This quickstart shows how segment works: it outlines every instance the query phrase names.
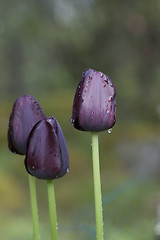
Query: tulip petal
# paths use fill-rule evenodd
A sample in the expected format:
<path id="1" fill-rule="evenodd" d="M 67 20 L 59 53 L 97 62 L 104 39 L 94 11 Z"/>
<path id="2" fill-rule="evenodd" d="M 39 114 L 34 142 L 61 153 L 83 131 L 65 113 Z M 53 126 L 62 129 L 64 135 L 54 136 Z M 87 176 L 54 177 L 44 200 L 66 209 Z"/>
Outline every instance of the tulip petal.
<path id="1" fill-rule="evenodd" d="M 63 134 L 61 129 L 57 121 L 54 117 L 50 117 L 43 120 L 36 124 L 32 130 L 28 140 L 27 155 L 26 154 L 25 164 L 27 171 L 32 175 L 38 178 L 43 179 L 52 179 L 63 176 L 66 173 L 69 166 L 69 161 L 68 152 Z"/>
<path id="2" fill-rule="evenodd" d="M 56 131 L 60 147 L 61 161 L 61 166 L 60 171 L 59 171 L 57 176 L 60 177 L 64 175 L 65 173 L 69 171 L 69 158 L 68 151 L 65 139 L 64 140 L 64 136 L 61 128 L 58 122 L 59 121 L 55 121 L 57 122 L 57 131 Z"/>
<path id="3" fill-rule="evenodd" d="M 37 100 L 33 97 L 29 95 L 23 95 L 18 98 L 15 102 L 13 108 L 10 118 L 9 122 L 8 135 L 8 146 L 11 151 L 17 153 L 24 155 L 26 154 L 27 142 L 28 137 L 34 125 L 39 121 L 45 118 L 45 115 L 40 105 Z"/>
<path id="4" fill-rule="evenodd" d="M 85 78 L 84 74 L 83 73 L 80 83 L 78 85 L 74 99 L 73 106 L 72 114 L 71 123 L 76 129 L 81 130 L 82 130 L 79 124 L 78 117 L 79 113 L 79 109 L 81 101 L 83 101 L 82 98 L 83 87 Z"/>
<path id="5" fill-rule="evenodd" d="M 115 124 L 116 106 L 116 90 L 110 78 L 106 75 L 100 72 L 91 69 L 87 69 L 83 74 L 80 82 L 76 92 L 73 106 L 72 119 L 72 123 L 74 127 L 80 130 L 87 131 L 95 132 L 102 131 L 109 129 Z M 78 91 L 80 85 L 80 94 Z"/>

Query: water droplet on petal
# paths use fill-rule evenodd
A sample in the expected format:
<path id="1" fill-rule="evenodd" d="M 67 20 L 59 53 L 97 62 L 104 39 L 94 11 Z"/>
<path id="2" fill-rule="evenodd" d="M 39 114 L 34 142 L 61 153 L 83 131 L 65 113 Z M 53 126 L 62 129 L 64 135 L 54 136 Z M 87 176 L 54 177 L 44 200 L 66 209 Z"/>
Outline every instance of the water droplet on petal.
<path id="1" fill-rule="evenodd" d="M 82 102 L 83 104 L 84 100 L 82 97 Z"/>
<path id="2" fill-rule="evenodd" d="M 91 119 L 93 119 L 94 113 L 92 110 L 91 115 Z"/>
<path id="3" fill-rule="evenodd" d="M 32 170 L 36 169 L 35 168 L 35 166 L 32 166 Z"/>
<path id="4" fill-rule="evenodd" d="M 71 117 L 71 123 L 74 124 L 75 120 L 76 119 L 72 119 Z"/>
<path id="5" fill-rule="evenodd" d="M 92 76 L 89 75 L 89 79 L 92 79 Z"/>
<path id="6" fill-rule="evenodd" d="M 111 96 L 108 101 L 109 102 L 111 102 L 113 98 L 112 96 Z"/>
<path id="7" fill-rule="evenodd" d="M 110 129 L 108 129 L 108 133 L 112 133 L 112 128 Z"/>
<path id="8" fill-rule="evenodd" d="M 66 172 L 69 173 L 69 168 L 67 168 Z"/>
<path id="9" fill-rule="evenodd" d="M 108 84 L 108 82 L 109 84 L 108 79 L 103 80 Z"/>
<path id="10" fill-rule="evenodd" d="M 48 118 L 48 122 L 51 123 L 52 123 L 52 122 L 51 118 Z"/>

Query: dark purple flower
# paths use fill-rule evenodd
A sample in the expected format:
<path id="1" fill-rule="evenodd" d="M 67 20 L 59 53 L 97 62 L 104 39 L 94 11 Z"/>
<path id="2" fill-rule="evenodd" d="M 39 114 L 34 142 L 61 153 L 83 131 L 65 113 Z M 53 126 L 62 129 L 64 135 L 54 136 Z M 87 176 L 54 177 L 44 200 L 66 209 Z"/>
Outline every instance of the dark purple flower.
<path id="1" fill-rule="evenodd" d="M 39 121 L 45 118 L 45 115 L 40 105 L 37 100 L 33 97 L 29 95 L 23 95 L 18 98 L 15 102 L 13 106 L 13 110 L 12 111 L 9 122 L 8 135 L 8 146 L 11 151 L 15 153 L 18 153 L 24 155 L 26 154 L 27 143 L 28 137 L 34 125 Z"/>
<path id="2" fill-rule="evenodd" d="M 71 122 L 74 127 L 79 130 L 95 132 L 107 130 L 113 127 L 115 123 L 116 119 L 116 90 L 110 78 L 106 75 L 101 72 L 98 72 L 92 69 L 87 69 L 83 74 L 80 82 L 78 85 L 75 96 L 73 106 L 72 117 Z"/>
<path id="3" fill-rule="evenodd" d="M 41 179 L 52 179 L 62 177 L 65 173 L 69 171 L 69 159 L 67 147 L 62 130 L 56 119 L 54 117 L 50 117 L 37 123 L 32 130 L 30 135 L 28 141 L 27 153 L 25 161 L 26 168 L 29 173 L 34 176 Z"/>

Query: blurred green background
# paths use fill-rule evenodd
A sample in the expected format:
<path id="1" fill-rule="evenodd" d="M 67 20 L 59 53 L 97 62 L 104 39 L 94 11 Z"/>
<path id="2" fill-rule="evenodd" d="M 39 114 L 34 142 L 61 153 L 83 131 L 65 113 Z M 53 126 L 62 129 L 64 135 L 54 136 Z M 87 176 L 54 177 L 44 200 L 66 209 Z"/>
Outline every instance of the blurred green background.
<path id="1" fill-rule="evenodd" d="M 10 153 L 7 146 L 7 135 L 8 121 L 15 99 L 22 94 L 31 94 L 39 101 L 47 116 L 55 115 L 62 128 L 68 145 L 70 160 L 70 172 L 63 178 L 55 180 L 55 186 L 59 227 L 59 240 L 84 240 L 95 239 L 95 227 L 90 134 L 75 130 L 70 123 L 74 94 L 78 83 L 84 70 L 89 67 L 105 73 L 111 77 L 117 89 L 117 122 L 111 134 L 103 131 L 100 135 L 100 153 L 104 216 L 105 240 L 150 240 L 155 239 L 155 227 L 157 223 L 158 213 L 157 208 L 160 201 L 160 49 L 160 0 L 135 1 L 75 0 L 0 0 L 0 7 L 0 235 L 2 240 L 27 240 L 32 239 L 32 228 L 28 182 L 28 177 L 24 167 L 24 157 Z M 45 181 L 37 180 L 37 189 L 40 223 L 41 239 L 50 239 L 46 187 Z"/>

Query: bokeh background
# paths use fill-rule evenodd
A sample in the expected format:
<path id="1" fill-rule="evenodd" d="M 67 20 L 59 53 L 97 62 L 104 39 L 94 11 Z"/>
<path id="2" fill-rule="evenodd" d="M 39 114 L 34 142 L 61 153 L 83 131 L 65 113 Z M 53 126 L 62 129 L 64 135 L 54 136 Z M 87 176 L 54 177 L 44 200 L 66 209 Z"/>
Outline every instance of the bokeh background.
<path id="1" fill-rule="evenodd" d="M 160 219 L 158 212 L 160 197 L 160 0 L 154 0 L 120 0 L 108 1 L 102 0 L 13 0 L 15 1 L 1 0 L 0 5 L 0 235 L 2 240 L 27 240 L 32 239 L 32 228 L 28 182 L 28 177 L 24 165 L 24 157 L 10 153 L 7 146 L 7 135 L 8 121 L 14 101 L 17 97 L 23 94 L 31 94 L 39 101 L 47 116 L 55 115 L 62 128 L 68 145 L 70 160 L 70 172 L 63 178 L 54 181 L 55 186 L 59 227 L 59 240 L 84 240 L 95 239 L 95 227 L 91 151 L 91 139 L 90 134 L 75 130 L 70 123 L 74 93 L 83 71 L 89 67 L 103 72 L 110 76 L 117 89 L 117 122 L 113 129 L 111 134 L 103 131 L 100 135 L 100 153 L 104 216 L 105 240 L 149 240 L 156 239 L 155 230 Z M 41 239 L 50 239 L 46 186 L 45 181 L 36 180 L 39 210 Z"/>

